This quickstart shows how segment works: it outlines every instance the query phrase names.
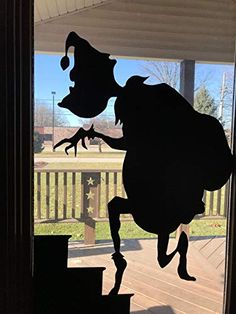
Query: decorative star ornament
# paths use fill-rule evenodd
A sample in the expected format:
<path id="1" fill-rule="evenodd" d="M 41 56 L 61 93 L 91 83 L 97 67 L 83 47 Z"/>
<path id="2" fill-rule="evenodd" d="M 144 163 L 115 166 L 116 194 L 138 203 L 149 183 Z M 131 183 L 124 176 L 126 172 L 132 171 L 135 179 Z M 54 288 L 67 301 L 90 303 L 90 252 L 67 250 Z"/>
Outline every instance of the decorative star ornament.
<path id="1" fill-rule="evenodd" d="M 89 193 L 86 193 L 88 201 L 90 199 L 94 199 L 94 193 L 91 192 L 93 191 L 89 191 Z"/>
<path id="2" fill-rule="evenodd" d="M 90 185 L 94 185 L 94 181 L 96 180 L 92 179 L 92 177 L 91 177 L 87 180 L 89 186 Z"/>
<path id="3" fill-rule="evenodd" d="M 88 213 L 91 214 L 93 213 L 94 209 L 93 207 L 89 206 L 87 209 Z"/>

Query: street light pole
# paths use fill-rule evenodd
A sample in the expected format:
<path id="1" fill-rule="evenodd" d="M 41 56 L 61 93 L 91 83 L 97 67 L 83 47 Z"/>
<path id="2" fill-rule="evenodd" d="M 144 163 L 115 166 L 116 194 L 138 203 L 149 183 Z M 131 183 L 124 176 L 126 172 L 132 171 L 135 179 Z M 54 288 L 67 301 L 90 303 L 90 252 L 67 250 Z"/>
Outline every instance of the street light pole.
<path id="1" fill-rule="evenodd" d="M 54 117 L 55 113 L 54 107 L 55 103 L 55 96 L 56 92 L 54 91 L 51 92 L 52 96 L 52 103 L 53 101 L 52 106 L 53 104 L 52 113 L 52 149 L 53 153 L 55 151 L 54 148 L 54 136 L 55 132 L 54 134 L 55 130 L 55 121 Z"/>

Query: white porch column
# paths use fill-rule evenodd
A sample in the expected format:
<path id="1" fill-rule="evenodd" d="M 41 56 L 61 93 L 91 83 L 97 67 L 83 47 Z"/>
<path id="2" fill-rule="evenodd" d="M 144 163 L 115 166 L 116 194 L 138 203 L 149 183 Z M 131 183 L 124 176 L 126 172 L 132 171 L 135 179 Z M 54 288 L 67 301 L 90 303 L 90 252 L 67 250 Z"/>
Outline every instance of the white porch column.
<path id="1" fill-rule="evenodd" d="M 188 100 L 191 105 L 193 105 L 194 99 L 194 87 L 195 67 L 195 60 L 183 60 L 180 65 L 180 93 Z"/>
<path id="2" fill-rule="evenodd" d="M 182 96 L 186 98 L 191 105 L 193 105 L 194 99 L 194 87 L 195 67 L 195 60 L 183 60 L 180 65 L 180 92 Z M 176 239 L 178 240 L 180 235 L 183 230 L 187 235 L 189 238 L 189 232 L 190 226 L 188 225 L 181 224 L 177 230 L 176 235 Z"/>

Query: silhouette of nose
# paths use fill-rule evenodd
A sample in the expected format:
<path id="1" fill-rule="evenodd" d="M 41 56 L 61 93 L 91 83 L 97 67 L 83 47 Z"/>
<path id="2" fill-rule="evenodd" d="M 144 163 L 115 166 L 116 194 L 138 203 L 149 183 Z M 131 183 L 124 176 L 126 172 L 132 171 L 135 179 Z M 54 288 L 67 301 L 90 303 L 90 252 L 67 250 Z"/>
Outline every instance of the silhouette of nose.
<path id="1" fill-rule="evenodd" d="M 60 107 L 65 107 L 62 102 L 59 102 L 57 105 Z"/>

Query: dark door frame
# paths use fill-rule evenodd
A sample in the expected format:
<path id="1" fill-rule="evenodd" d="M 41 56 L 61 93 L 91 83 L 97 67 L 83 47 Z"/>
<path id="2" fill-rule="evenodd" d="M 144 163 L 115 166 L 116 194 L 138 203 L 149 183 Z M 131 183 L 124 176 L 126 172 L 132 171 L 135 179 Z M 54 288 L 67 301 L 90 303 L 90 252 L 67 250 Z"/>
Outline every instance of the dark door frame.
<path id="1" fill-rule="evenodd" d="M 33 7 L 33 0 L 0 0 L 0 39 L 1 43 L 0 58 L 0 117 L 1 141 L 0 184 L 1 188 L 0 203 L 0 314 L 32 314 L 32 265 L 33 213 L 32 209 L 33 203 L 33 154 L 32 150 L 33 110 Z"/>
<path id="2" fill-rule="evenodd" d="M 232 141 L 231 143 L 232 147 L 232 151 L 234 155 L 234 169 L 233 173 L 231 177 L 230 188 L 229 203 L 229 207 L 227 223 L 226 255 L 225 276 L 224 303 L 224 309 L 223 314 L 229 314 L 236 313 L 236 300 L 234 299 L 236 296 L 236 233 L 236 157 L 236 95 L 236 45 L 235 47 L 234 73 L 234 95 L 233 99 L 232 122 L 232 136 L 231 134 Z M 236 39 L 234 43 L 236 44 Z"/>
<path id="3" fill-rule="evenodd" d="M 32 294 L 33 218 L 33 143 L 32 139 L 33 123 L 33 15 L 33 0 L 0 0 L 0 38 L 1 42 L 0 61 L 0 112 L 1 144 L 1 166 L 0 182 L 1 186 L 0 211 L 0 312 L 10 314 L 16 313 L 21 314 L 32 314 Z M 231 193 L 228 225 L 225 286 L 224 314 L 236 313 L 236 303 L 234 299 L 236 295 L 236 249 L 236 176 L 234 172 L 231 182 Z M 234 114 L 233 139 L 236 135 L 235 112 Z M 236 156 L 236 144 L 233 140 L 233 151 Z"/>

